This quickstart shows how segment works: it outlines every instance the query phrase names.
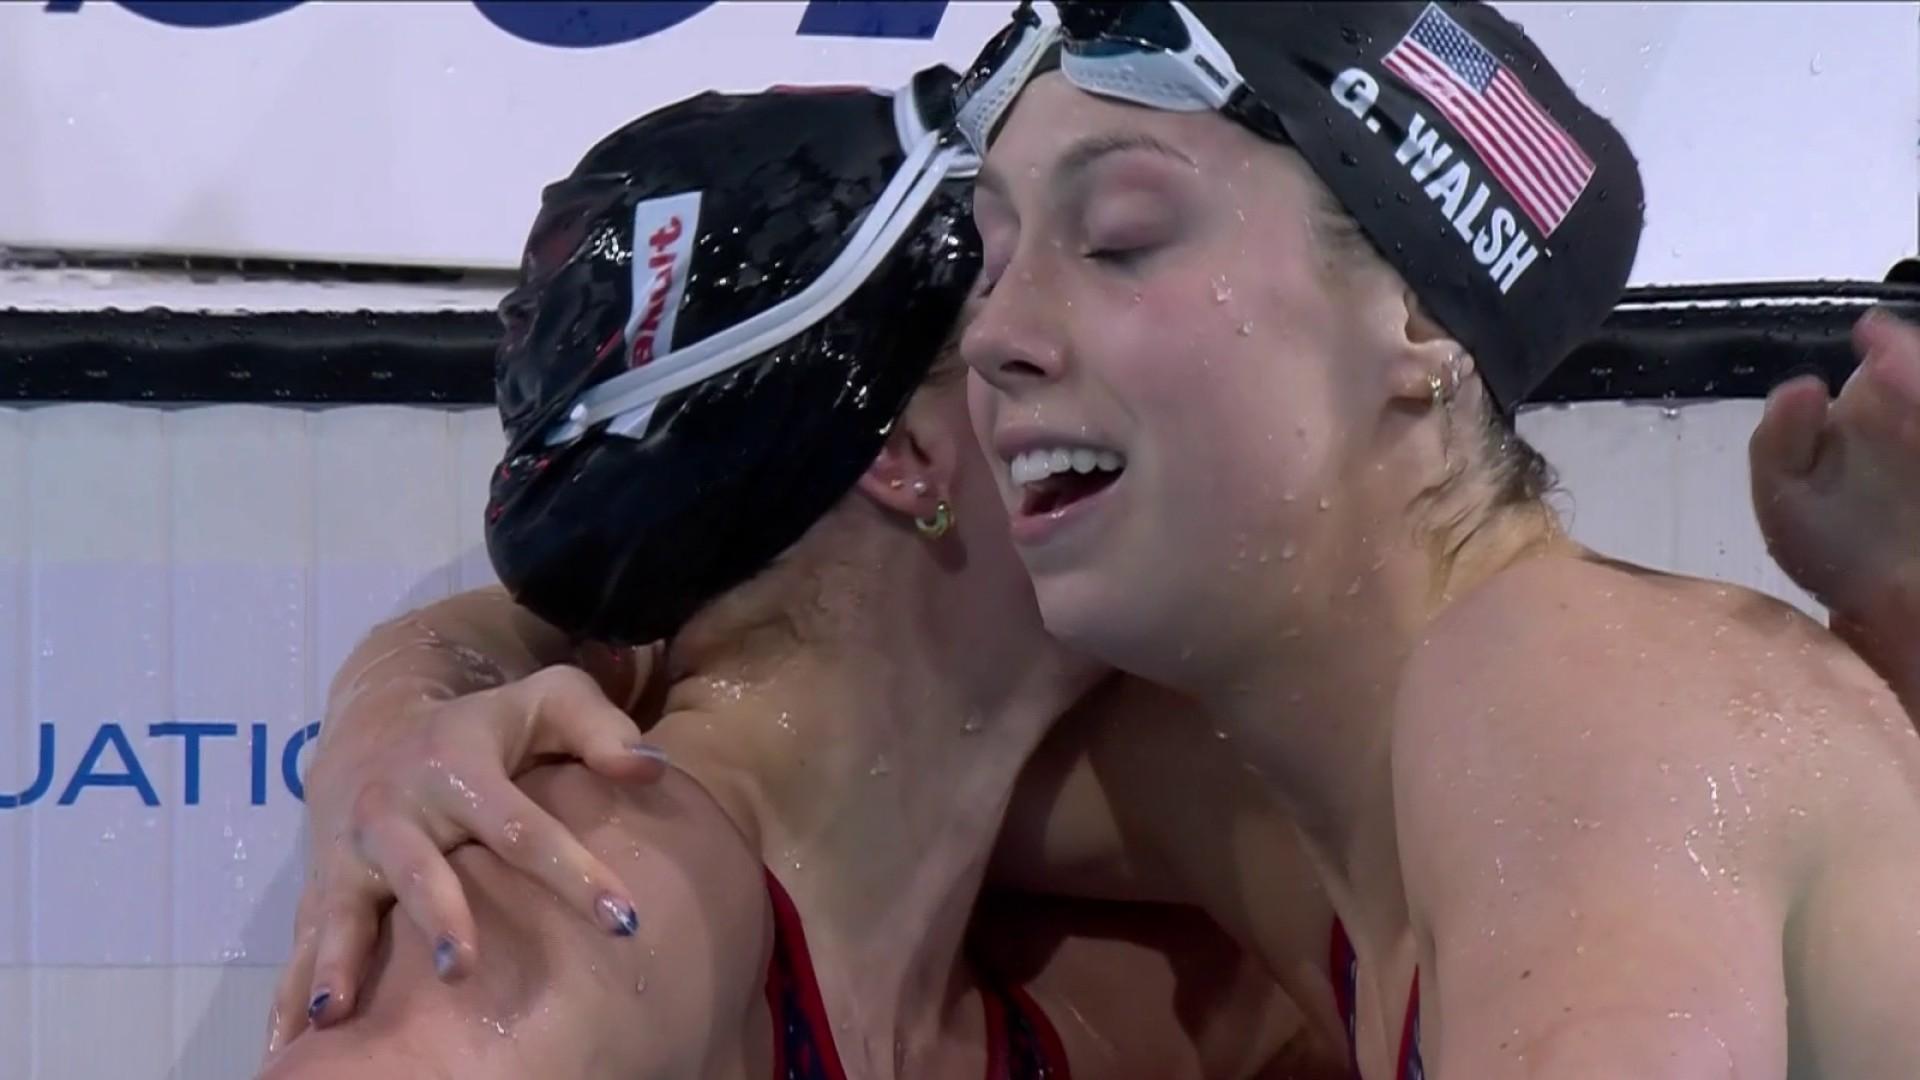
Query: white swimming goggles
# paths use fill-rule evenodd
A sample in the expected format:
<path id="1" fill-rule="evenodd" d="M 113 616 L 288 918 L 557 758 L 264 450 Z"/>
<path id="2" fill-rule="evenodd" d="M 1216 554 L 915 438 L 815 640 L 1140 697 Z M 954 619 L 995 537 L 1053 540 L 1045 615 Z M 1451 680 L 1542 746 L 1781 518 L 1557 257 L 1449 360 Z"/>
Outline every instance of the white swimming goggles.
<path id="1" fill-rule="evenodd" d="M 1027 0 L 1014 13 L 1013 20 L 981 53 L 958 92 L 962 102 L 955 122 L 977 155 L 982 155 L 1008 109 L 1054 45 L 1060 45 L 1059 69 L 1071 83 L 1085 91 L 1157 109 L 1184 112 L 1218 111 L 1273 139 L 1288 141 L 1278 117 L 1255 97 L 1225 48 L 1179 0 L 1136 0 L 1132 2 L 1056 2 L 1060 25 L 1044 25 Z"/>
<path id="2" fill-rule="evenodd" d="M 663 398 L 729 371 L 808 330 L 830 315 L 862 286 L 901 241 L 944 180 L 975 176 L 980 165 L 977 156 L 942 132 L 930 130 L 921 121 L 911 84 L 893 92 L 894 120 L 907 156 L 835 260 L 801 292 L 751 317 L 689 345 L 664 353 L 644 366 L 621 373 L 584 391 L 545 440 L 549 448 L 575 442 L 596 426 L 611 421 L 609 432 L 640 438 L 652 411 Z"/>

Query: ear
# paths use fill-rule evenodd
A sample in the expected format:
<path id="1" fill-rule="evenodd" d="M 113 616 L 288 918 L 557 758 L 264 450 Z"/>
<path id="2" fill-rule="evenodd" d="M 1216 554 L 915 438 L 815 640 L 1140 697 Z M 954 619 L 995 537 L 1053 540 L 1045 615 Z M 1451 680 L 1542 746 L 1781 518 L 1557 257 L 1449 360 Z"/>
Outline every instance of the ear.
<path id="1" fill-rule="evenodd" d="M 972 438 L 970 431 L 941 421 L 939 394 L 917 393 L 894 424 L 879 453 L 855 487 L 886 512 L 909 518 L 931 518 L 940 502 L 950 500 L 961 450 L 958 437 Z"/>
<path id="2" fill-rule="evenodd" d="M 1388 370 L 1390 393 L 1395 400 L 1426 406 L 1433 404 L 1435 379 L 1439 380 L 1444 395 L 1450 399 L 1475 371 L 1472 357 L 1462 345 L 1424 311 L 1416 294 L 1409 288 L 1402 287 L 1400 310 L 1396 312 L 1397 329 L 1393 359 Z"/>

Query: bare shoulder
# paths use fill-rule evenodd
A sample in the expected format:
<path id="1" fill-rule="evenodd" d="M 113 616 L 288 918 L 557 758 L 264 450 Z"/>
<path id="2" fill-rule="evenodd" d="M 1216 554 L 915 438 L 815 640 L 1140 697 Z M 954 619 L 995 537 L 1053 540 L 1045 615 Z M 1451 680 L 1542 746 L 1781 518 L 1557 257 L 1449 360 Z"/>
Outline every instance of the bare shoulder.
<path id="1" fill-rule="evenodd" d="M 1395 739 L 1396 783 L 1409 825 L 1441 827 L 1461 813 L 1485 813 L 1488 821 L 1537 817 L 1541 826 L 1576 830 L 1608 817 L 1670 832 L 1675 825 L 1722 831 L 1753 826 L 1743 859 L 1793 861 L 1826 845 L 1825 820 L 1857 826 L 1864 815 L 1914 828 L 1913 786 L 1920 777 L 1920 742 L 1885 683 L 1827 630 L 1789 606 L 1747 589 L 1590 560 L 1550 556 L 1508 569 L 1444 612 L 1410 660 L 1400 691 Z M 1531 813 L 1501 812 L 1498 790 L 1533 799 Z"/>
<path id="2" fill-rule="evenodd" d="M 1411 659 L 1399 690 L 1393 746 L 1395 808 L 1407 894 L 1427 958 L 1444 972 L 1436 1011 L 1448 1062 L 1470 1074 L 1503 1033 L 1524 1031 L 1530 1059 L 1599 1062 L 1725 1062 L 1731 1046 L 1741 1067 L 1776 1075 L 1786 1070 L 1785 1014 L 1789 999 L 1806 1001 L 1834 964 L 1814 956 L 1847 954 L 1848 993 L 1889 989 L 1886 950 L 1915 940 L 1920 923 L 1905 900 L 1920 874 L 1862 876 L 1872 866 L 1920 867 L 1920 742 L 1889 691 L 1860 660 L 1811 619 L 1749 590 L 1601 562 L 1545 557 L 1502 573 L 1443 613 Z M 1792 1049 L 1885 1044 L 1887 1029 L 1803 1040 Z M 1839 935 L 1806 952 L 1807 932 L 1817 925 Z M 1814 901 L 1831 890 L 1847 904 L 1822 911 Z M 1883 1075 L 1844 1067 L 1830 1075 Z"/>
<path id="3" fill-rule="evenodd" d="M 767 959 L 772 947 L 772 918 L 763 866 L 734 823 L 699 784 L 675 769 L 653 785 L 623 784 L 603 778 L 574 764 L 541 769 L 523 778 L 522 787 L 622 878 L 636 904 L 639 926 L 631 939 L 598 934 L 536 885 L 479 848 L 462 849 L 488 865 L 472 869 L 475 877 L 508 878 L 539 913 L 523 908 L 520 920 L 539 923 L 522 931 L 539 948 L 565 947 L 576 964 L 584 959 L 591 986 L 611 1008 L 608 1035 L 649 1065 L 636 1075 L 714 1075 L 743 1050 L 751 1060 L 771 1046 L 771 1033 L 756 1041 L 749 1032 L 761 1015 Z"/>
<path id="4" fill-rule="evenodd" d="M 591 1076 L 677 1077 L 738 1074 L 743 1061 L 764 1062 L 772 1041 L 759 1002 L 772 932 L 762 869 L 726 816 L 695 782 L 676 772 L 653 786 L 619 784 L 569 764 L 541 767 L 520 778 L 523 788 L 622 878 L 636 902 L 640 922 L 633 937 L 619 937 L 593 927 L 545 888 L 482 847 L 467 845 L 450 856 L 477 921 L 479 960 L 473 973 L 454 983 L 440 981 L 430 967 L 431 946 L 406 917 L 389 912 L 370 985 L 353 1020 L 295 1040 L 272 1076 L 330 1076 L 350 1064 L 354 1075 Z"/>

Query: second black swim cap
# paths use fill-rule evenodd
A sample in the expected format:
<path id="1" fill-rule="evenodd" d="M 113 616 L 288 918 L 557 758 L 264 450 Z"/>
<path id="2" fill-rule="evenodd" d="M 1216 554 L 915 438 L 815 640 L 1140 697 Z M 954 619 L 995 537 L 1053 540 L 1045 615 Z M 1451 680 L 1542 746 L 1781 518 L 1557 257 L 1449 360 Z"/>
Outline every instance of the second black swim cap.
<path id="1" fill-rule="evenodd" d="M 497 357 L 497 399 L 509 446 L 491 484 L 485 535 L 495 571 L 518 602 L 570 633 L 621 643 L 651 642 L 674 634 L 702 605 L 760 571 L 842 497 L 871 462 L 951 332 L 980 263 L 965 190 L 972 156 L 938 133 L 949 118 L 952 72 L 932 68 L 896 95 L 855 88 L 787 88 L 751 95 L 702 94 L 634 121 L 590 149 L 569 178 L 549 187 L 524 252 L 519 286 L 500 305 L 506 333 Z"/>

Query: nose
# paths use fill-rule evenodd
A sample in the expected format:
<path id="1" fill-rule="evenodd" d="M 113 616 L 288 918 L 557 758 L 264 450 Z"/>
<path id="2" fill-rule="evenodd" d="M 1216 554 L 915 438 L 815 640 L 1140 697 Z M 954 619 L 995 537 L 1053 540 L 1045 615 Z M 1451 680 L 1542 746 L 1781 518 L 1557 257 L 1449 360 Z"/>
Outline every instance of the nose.
<path id="1" fill-rule="evenodd" d="M 1058 301 L 1015 261 L 987 295 L 977 301 L 974 314 L 960 340 L 960 355 L 969 366 L 996 389 L 1009 393 L 1027 385 L 1058 379 L 1062 375 L 1065 353 L 1061 343 Z"/>

